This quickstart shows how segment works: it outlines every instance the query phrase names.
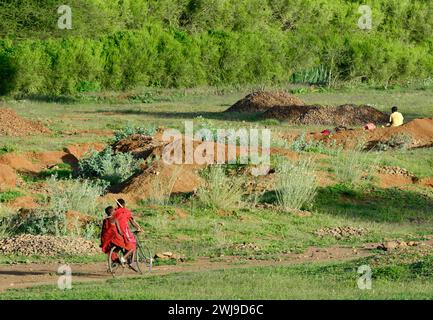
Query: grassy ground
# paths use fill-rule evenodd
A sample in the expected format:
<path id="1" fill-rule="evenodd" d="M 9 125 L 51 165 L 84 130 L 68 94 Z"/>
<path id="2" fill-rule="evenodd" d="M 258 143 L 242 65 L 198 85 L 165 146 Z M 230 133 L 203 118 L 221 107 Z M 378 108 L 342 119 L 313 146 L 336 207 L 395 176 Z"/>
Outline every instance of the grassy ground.
<path id="1" fill-rule="evenodd" d="M 309 207 L 313 216 L 303 217 L 247 206 L 225 215 L 200 207 L 194 199 L 174 199 L 166 206 L 137 205 L 133 209 L 145 231 L 144 236 L 149 246 L 155 251 L 170 251 L 184 255 L 190 259 L 202 256 L 218 257 L 222 255 L 235 255 L 260 259 L 273 259 L 286 252 L 301 252 L 311 246 L 356 246 L 370 242 L 380 242 L 387 239 L 418 240 L 433 232 L 433 192 L 427 187 L 381 189 L 371 181 L 350 187 L 339 184 L 320 187 L 315 200 Z M 356 288 L 356 267 L 365 261 L 327 265 L 306 265 L 294 267 L 269 267 L 149 277 L 130 280 L 115 280 L 105 283 L 77 285 L 74 290 L 63 293 L 48 287 L 6 293 L 3 298 L 134 298 L 138 299 L 167 298 L 273 298 L 277 299 L 294 298 L 431 298 L 433 286 L 423 274 L 419 277 L 412 277 L 413 264 L 431 264 L 431 258 L 419 257 L 409 263 L 396 259 L 390 264 L 382 260 L 385 272 L 376 277 L 373 291 L 362 291 Z M 194 124 L 209 123 L 216 127 L 270 127 L 275 135 L 286 130 L 307 132 L 325 128 L 313 127 L 293 127 L 283 123 L 263 122 L 252 116 L 226 114 L 221 112 L 247 93 L 246 91 L 221 91 L 199 89 L 192 91 L 163 91 L 133 99 L 124 99 L 115 94 L 96 98 L 92 96 L 80 101 L 66 100 L 53 102 L 29 100 L 16 101 L 5 99 L 0 105 L 12 108 L 20 115 L 43 121 L 53 132 L 51 136 L 32 136 L 24 138 L 0 137 L 0 153 L 30 151 L 60 150 L 70 144 L 80 142 L 108 142 L 111 138 L 108 131 L 121 128 L 128 124 L 143 126 L 149 125 L 182 128 L 184 120 L 195 120 Z M 351 90 L 347 89 L 342 91 L 306 92 L 298 95 L 307 102 L 324 104 L 363 103 L 372 104 L 384 112 L 397 103 L 408 120 L 418 117 L 431 117 L 433 91 L 415 91 Z M 433 176 L 433 148 L 410 150 L 398 150 L 368 155 L 366 162 L 392 166 L 401 166 L 420 178 Z M 368 230 L 364 235 L 340 239 L 329 236 L 319 237 L 314 234 L 317 229 L 338 226 L 364 227 Z M 104 256 L 86 257 L 61 257 L 57 258 L 2 256 L 0 263 L 57 261 L 76 262 L 102 261 Z M 25 184 L 19 189 L 0 193 L 0 202 L 6 204 L 50 175 L 44 174 L 34 178 L 25 177 Z M 327 172 L 329 166 L 336 165 L 331 155 L 321 161 L 326 165 L 322 170 Z M 181 209 L 188 215 L 180 219 L 176 214 L 176 209 Z M 400 276 L 392 278 L 388 275 L 396 267 Z M 254 244 L 257 249 L 249 249 L 241 244 Z M 306 158 L 319 152 L 305 154 Z M 275 196 L 269 193 L 266 200 Z"/>
<path id="2" fill-rule="evenodd" d="M 23 290 L 10 290 L 0 296 L 0 299 L 143 299 L 329 299 L 431 299 L 433 292 L 433 284 L 430 280 L 433 273 L 433 255 L 419 256 L 415 253 L 400 253 L 389 256 L 379 256 L 351 262 L 337 263 L 321 263 L 290 266 L 261 267 L 202 272 L 179 273 L 162 276 L 148 276 L 125 279 L 115 279 L 102 283 L 92 283 L 74 284 L 71 290 L 62 291 L 52 286 L 44 286 Z M 372 285 L 370 290 L 361 290 L 358 286 L 358 268 L 364 264 L 372 268 Z"/>

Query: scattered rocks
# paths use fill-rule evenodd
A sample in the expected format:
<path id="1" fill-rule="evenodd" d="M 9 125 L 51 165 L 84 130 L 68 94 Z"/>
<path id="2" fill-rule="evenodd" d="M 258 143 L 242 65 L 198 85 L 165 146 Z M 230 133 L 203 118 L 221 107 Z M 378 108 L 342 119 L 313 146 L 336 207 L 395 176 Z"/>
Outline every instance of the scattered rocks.
<path id="1" fill-rule="evenodd" d="M 154 259 L 159 260 L 169 260 L 184 261 L 185 259 L 186 258 L 182 256 L 168 251 L 168 252 L 155 253 Z"/>
<path id="2" fill-rule="evenodd" d="M 319 229 L 314 232 L 315 235 L 321 237 L 327 236 L 331 236 L 339 240 L 340 239 L 348 238 L 352 237 L 361 236 L 367 233 L 369 231 L 368 230 L 364 228 L 360 228 L 349 226 L 343 226 L 341 227 L 330 227 Z"/>
<path id="3" fill-rule="evenodd" d="M 239 244 L 233 244 L 231 247 L 231 249 L 233 249 L 237 251 L 260 251 L 261 249 L 259 246 L 253 243 L 244 243 L 246 242 Z"/>
<path id="4" fill-rule="evenodd" d="M 101 252 L 97 245 L 92 241 L 76 237 L 60 237 L 45 235 L 32 235 L 26 234 L 15 237 L 0 239 L 0 254 L 9 254 L 29 256 L 34 255 L 53 256 L 76 255 L 93 255 Z"/>
<path id="5" fill-rule="evenodd" d="M 0 136 L 23 136 L 33 134 L 41 134 L 48 133 L 51 131 L 45 127 L 41 124 L 21 117 L 16 114 L 13 110 L 6 108 L 0 108 Z"/>
<path id="6" fill-rule="evenodd" d="M 377 246 L 377 249 L 380 249 L 386 251 L 391 251 L 404 248 L 418 246 L 419 244 L 418 242 L 412 241 L 407 242 L 403 241 L 396 240 L 394 241 L 387 241 Z"/>
<path id="7" fill-rule="evenodd" d="M 407 169 L 401 168 L 397 166 L 382 166 L 378 168 L 378 173 L 385 174 L 395 175 L 399 175 L 409 177 L 414 177 L 414 175 L 410 173 Z"/>

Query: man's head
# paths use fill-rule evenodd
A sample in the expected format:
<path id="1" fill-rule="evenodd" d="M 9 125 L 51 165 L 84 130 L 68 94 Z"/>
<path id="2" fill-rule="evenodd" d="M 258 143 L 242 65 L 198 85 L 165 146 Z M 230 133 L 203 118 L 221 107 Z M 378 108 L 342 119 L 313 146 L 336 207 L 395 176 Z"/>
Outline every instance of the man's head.
<path id="1" fill-rule="evenodd" d="M 393 106 L 392 109 L 392 113 L 399 111 L 398 110 L 397 106 Z"/>
<path id="2" fill-rule="evenodd" d="M 109 207 L 105 208 L 105 213 L 108 215 L 106 216 L 111 216 L 114 211 L 114 208 L 111 206 L 107 206 Z"/>
<path id="3" fill-rule="evenodd" d="M 120 207 L 124 208 L 126 204 L 125 200 L 123 199 L 117 199 L 118 208 L 119 207 Z"/>

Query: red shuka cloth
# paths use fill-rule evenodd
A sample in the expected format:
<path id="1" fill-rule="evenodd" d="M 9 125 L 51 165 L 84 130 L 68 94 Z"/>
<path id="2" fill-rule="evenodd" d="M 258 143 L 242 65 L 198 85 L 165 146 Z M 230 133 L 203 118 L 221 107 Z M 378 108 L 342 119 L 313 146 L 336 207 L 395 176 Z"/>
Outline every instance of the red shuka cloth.
<path id="1" fill-rule="evenodd" d="M 134 235 L 131 231 L 129 227 L 129 221 L 132 220 L 132 212 L 125 208 L 117 208 L 114 213 L 113 216 L 118 221 L 121 232 L 122 230 L 124 243 L 124 248 L 128 250 L 132 250 L 136 248 L 136 240 Z"/>

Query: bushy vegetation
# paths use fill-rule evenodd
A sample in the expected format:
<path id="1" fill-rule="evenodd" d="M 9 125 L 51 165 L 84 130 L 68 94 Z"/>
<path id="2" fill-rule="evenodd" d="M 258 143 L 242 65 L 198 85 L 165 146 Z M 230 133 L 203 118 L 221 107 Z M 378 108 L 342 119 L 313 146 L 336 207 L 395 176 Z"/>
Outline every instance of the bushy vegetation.
<path id="1" fill-rule="evenodd" d="M 297 210 L 302 209 L 311 204 L 315 197 L 317 190 L 317 184 L 316 177 L 314 173 L 314 162 L 310 159 L 305 160 L 301 160 L 296 163 L 292 163 L 287 161 L 280 163 L 277 172 L 277 177 L 275 185 L 275 191 L 278 205 L 285 211 Z"/>
<path id="2" fill-rule="evenodd" d="M 146 126 L 141 126 L 127 125 L 127 126 L 121 129 L 115 131 L 114 136 L 114 142 L 117 142 L 131 135 L 135 134 L 139 134 L 147 136 L 152 136 L 157 132 L 157 128 L 156 127 L 152 125 Z"/>
<path id="3" fill-rule="evenodd" d="M 356 185 L 364 176 L 368 176 L 372 170 L 371 168 L 372 164 L 367 161 L 369 153 L 362 151 L 363 147 L 361 144 L 354 149 L 348 150 L 339 149 L 336 157 L 334 163 L 334 172 L 336 177 L 339 182 L 344 184 L 351 185 Z"/>
<path id="4" fill-rule="evenodd" d="M 107 148 L 100 152 L 93 151 L 86 157 L 80 160 L 79 165 L 79 172 L 82 177 L 87 178 L 97 178 L 106 181 L 111 185 L 117 184 L 127 179 L 137 171 L 142 161 L 135 159 L 131 153 L 114 153 L 111 148 Z"/>
<path id="5" fill-rule="evenodd" d="M 230 177 L 226 175 L 225 169 L 221 166 L 211 166 L 204 171 L 203 174 L 205 180 L 203 186 L 198 189 L 197 196 L 199 201 L 203 206 L 214 209 L 229 210 L 233 209 L 239 206 L 241 203 L 244 192 L 242 179 L 235 176 Z"/>
<path id="6" fill-rule="evenodd" d="M 53 176 L 47 180 L 47 195 L 45 200 L 46 205 L 23 214 L 11 214 L 5 213 L 0 216 L 1 233 L 10 235 L 23 233 L 36 234 L 71 235 L 77 235 L 87 237 L 95 237 L 99 224 L 98 217 L 102 216 L 102 211 L 98 207 L 97 198 L 104 193 L 105 186 L 86 180 L 60 180 Z M 87 217 L 84 222 L 82 217 Z"/>
<path id="7" fill-rule="evenodd" d="M 358 9 L 363 1 L 325 0 L 297 0 L 288 2 L 283 0 L 230 0 L 226 1 L 188 0 L 134 0 L 122 1 L 70 0 L 73 11 L 73 30 L 59 30 L 56 25 L 59 16 L 55 10 L 62 4 L 55 0 L 35 1 L 12 0 L 0 4 L 0 79 L 0 93 L 49 94 L 53 95 L 105 89 L 126 89 L 134 86 L 187 87 L 206 85 L 272 84 L 280 82 L 302 82 L 331 85 L 338 81 L 361 82 L 386 86 L 390 84 L 430 78 L 433 68 L 432 56 L 433 3 L 421 0 L 377 1 L 371 4 L 373 12 L 373 30 L 367 32 L 358 28 L 357 23 L 360 16 Z"/>

